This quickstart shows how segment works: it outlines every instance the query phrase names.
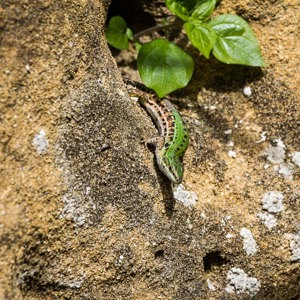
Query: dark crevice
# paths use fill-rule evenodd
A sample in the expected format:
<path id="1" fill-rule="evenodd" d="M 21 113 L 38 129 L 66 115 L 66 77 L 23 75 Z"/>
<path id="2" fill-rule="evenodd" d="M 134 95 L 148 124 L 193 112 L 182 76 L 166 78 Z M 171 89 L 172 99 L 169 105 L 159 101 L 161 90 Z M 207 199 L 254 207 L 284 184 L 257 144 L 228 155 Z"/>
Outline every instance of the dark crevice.
<path id="1" fill-rule="evenodd" d="M 108 11 L 108 15 L 107 20 L 114 16 L 120 16 L 124 18 L 126 22 L 128 27 L 132 29 L 134 34 L 152 26 L 156 25 L 156 24 L 152 16 L 144 10 L 143 1 L 139 0 L 126 1 L 122 0 L 112 0 Z"/>
<path id="2" fill-rule="evenodd" d="M 164 251 L 165 250 L 161 249 L 159 250 L 154 253 L 155 257 L 155 259 L 159 258 L 164 256 Z"/>
<path id="3" fill-rule="evenodd" d="M 222 256 L 220 251 L 213 251 L 208 253 L 207 253 L 203 259 L 204 269 L 205 272 L 211 271 L 213 267 L 219 267 L 229 262 L 228 261 L 228 260 Z"/>

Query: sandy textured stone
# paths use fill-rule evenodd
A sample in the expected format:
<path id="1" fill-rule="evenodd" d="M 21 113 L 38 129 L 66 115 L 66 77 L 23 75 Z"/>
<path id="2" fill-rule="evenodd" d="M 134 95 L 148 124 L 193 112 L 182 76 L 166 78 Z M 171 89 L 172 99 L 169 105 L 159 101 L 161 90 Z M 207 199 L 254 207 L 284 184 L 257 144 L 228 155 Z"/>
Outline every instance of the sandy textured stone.
<path id="1" fill-rule="evenodd" d="M 172 100 L 179 108 L 190 130 L 191 143 L 184 160 L 185 174 L 182 186 L 173 188 L 156 166 L 153 151 L 139 142 L 156 134 L 156 130 L 149 117 L 139 105 L 128 97 L 120 73 L 138 77 L 131 66 L 135 55 L 133 49 L 115 54 L 115 61 L 105 41 L 104 28 L 109 1 L 49 1 L 5 0 L 0 2 L 0 108 L 1 112 L 0 131 L 0 299 L 7 299 L 210 299 L 295 299 L 299 298 L 299 210 L 300 204 L 299 177 L 299 73 L 299 35 L 297 14 L 300 8 L 298 1 L 221 1 L 216 13 L 237 13 L 250 23 L 260 42 L 268 67 L 264 69 L 225 65 L 213 59 L 205 60 L 194 48 L 188 47 L 196 62 L 194 78 L 187 88 L 172 94 Z M 136 2 L 113 4 L 111 14 L 123 14 L 135 32 L 162 20 L 168 13 L 160 0 L 143 5 Z M 273 191 L 284 196 L 280 209 L 273 210 L 262 200 Z M 186 39 L 174 38 L 185 48 Z M 267 159 L 271 154 L 280 160 Z"/>

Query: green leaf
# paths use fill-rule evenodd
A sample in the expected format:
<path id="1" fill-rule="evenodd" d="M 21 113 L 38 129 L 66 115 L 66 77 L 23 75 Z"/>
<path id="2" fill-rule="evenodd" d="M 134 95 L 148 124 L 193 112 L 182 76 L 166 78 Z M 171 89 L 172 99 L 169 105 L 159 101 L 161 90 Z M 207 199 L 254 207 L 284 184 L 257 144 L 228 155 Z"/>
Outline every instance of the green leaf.
<path id="1" fill-rule="evenodd" d="M 157 39 L 143 45 L 139 51 L 137 60 L 139 73 L 142 80 L 147 87 L 155 91 L 160 98 L 175 90 L 186 86 L 192 76 L 194 65 L 193 59 L 189 55 L 176 45 L 163 39 Z"/>
<path id="2" fill-rule="evenodd" d="M 176 15 L 185 21 L 189 20 L 190 18 L 199 20 L 204 21 L 208 19 L 214 10 L 216 4 L 216 0 L 165 0 L 165 3 L 169 10 L 170 10 Z"/>
<path id="3" fill-rule="evenodd" d="M 192 11 L 196 4 L 199 0 L 165 0 L 165 3 L 168 9 L 174 13 L 176 15 L 182 19 L 182 20 L 187 21 Z"/>
<path id="4" fill-rule="evenodd" d="M 216 35 L 214 31 L 209 26 L 198 21 L 193 20 L 185 23 L 184 26 L 186 32 L 189 39 L 193 45 L 195 47 L 207 58 L 209 58 L 210 53 L 213 48 L 214 45 L 216 40 Z"/>
<path id="5" fill-rule="evenodd" d="M 220 36 L 225 38 L 229 36 L 241 36 L 245 33 L 245 29 L 243 26 L 236 24 L 226 24 L 222 23 L 224 24 L 217 24 L 213 26 L 213 30 Z M 211 22 L 210 25 L 211 27 Z"/>
<path id="6" fill-rule="evenodd" d="M 213 12 L 215 8 L 216 2 L 216 0 L 204 0 L 206 1 L 201 1 L 197 4 L 195 9 L 193 11 L 191 17 L 191 19 L 196 19 L 203 22 L 207 20 L 211 15 Z"/>
<path id="7" fill-rule="evenodd" d="M 129 48 L 128 47 L 128 37 L 132 37 L 132 33 L 130 29 L 126 27 L 128 26 L 127 25 L 125 21 L 122 17 L 118 16 L 115 16 L 110 19 L 106 32 L 106 37 L 109 44 L 116 48 L 121 50 Z"/>
<path id="8" fill-rule="evenodd" d="M 238 64 L 252 66 L 258 66 L 263 67 L 265 64 L 261 54 L 259 44 L 253 32 L 247 22 L 239 16 L 227 14 L 213 18 L 208 24 L 215 32 L 217 36 L 213 49 L 213 55 L 219 60 L 228 64 Z"/>
<path id="9" fill-rule="evenodd" d="M 133 40 L 133 33 L 131 29 L 129 28 L 127 28 L 126 31 L 126 36 L 127 36 L 129 40 Z"/>
<path id="10" fill-rule="evenodd" d="M 137 41 L 136 43 L 135 41 L 135 46 L 137 53 L 138 53 L 142 46 L 142 44 L 141 43 Z"/>

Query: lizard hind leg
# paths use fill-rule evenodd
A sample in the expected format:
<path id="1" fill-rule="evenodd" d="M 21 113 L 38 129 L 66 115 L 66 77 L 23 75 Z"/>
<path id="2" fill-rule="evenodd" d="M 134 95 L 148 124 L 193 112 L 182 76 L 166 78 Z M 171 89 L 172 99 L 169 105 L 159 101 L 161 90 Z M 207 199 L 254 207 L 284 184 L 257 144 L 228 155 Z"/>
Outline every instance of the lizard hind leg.
<path id="1" fill-rule="evenodd" d="M 152 138 L 141 140 L 141 144 L 142 143 L 146 145 L 151 144 L 149 145 L 154 145 L 158 146 L 163 144 L 164 142 L 164 138 L 161 136 L 157 136 Z"/>

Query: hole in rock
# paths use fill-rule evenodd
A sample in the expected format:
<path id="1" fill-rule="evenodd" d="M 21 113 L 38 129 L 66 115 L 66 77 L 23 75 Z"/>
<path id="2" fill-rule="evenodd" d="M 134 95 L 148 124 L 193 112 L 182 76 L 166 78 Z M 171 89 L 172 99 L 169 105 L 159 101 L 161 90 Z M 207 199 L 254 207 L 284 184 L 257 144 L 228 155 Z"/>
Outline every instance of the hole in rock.
<path id="1" fill-rule="evenodd" d="M 163 257 L 164 253 L 164 250 L 160 249 L 162 250 L 159 250 L 154 253 L 155 257 L 156 258 Z"/>
<path id="2" fill-rule="evenodd" d="M 211 271 L 212 268 L 216 266 L 218 267 L 223 265 L 227 263 L 228 261 L 226 258 L 222 257 L 221 252 L 219 251 L 214 251 L 207 253 L 203 259 L 204 269 L 204 271 Z"/>

